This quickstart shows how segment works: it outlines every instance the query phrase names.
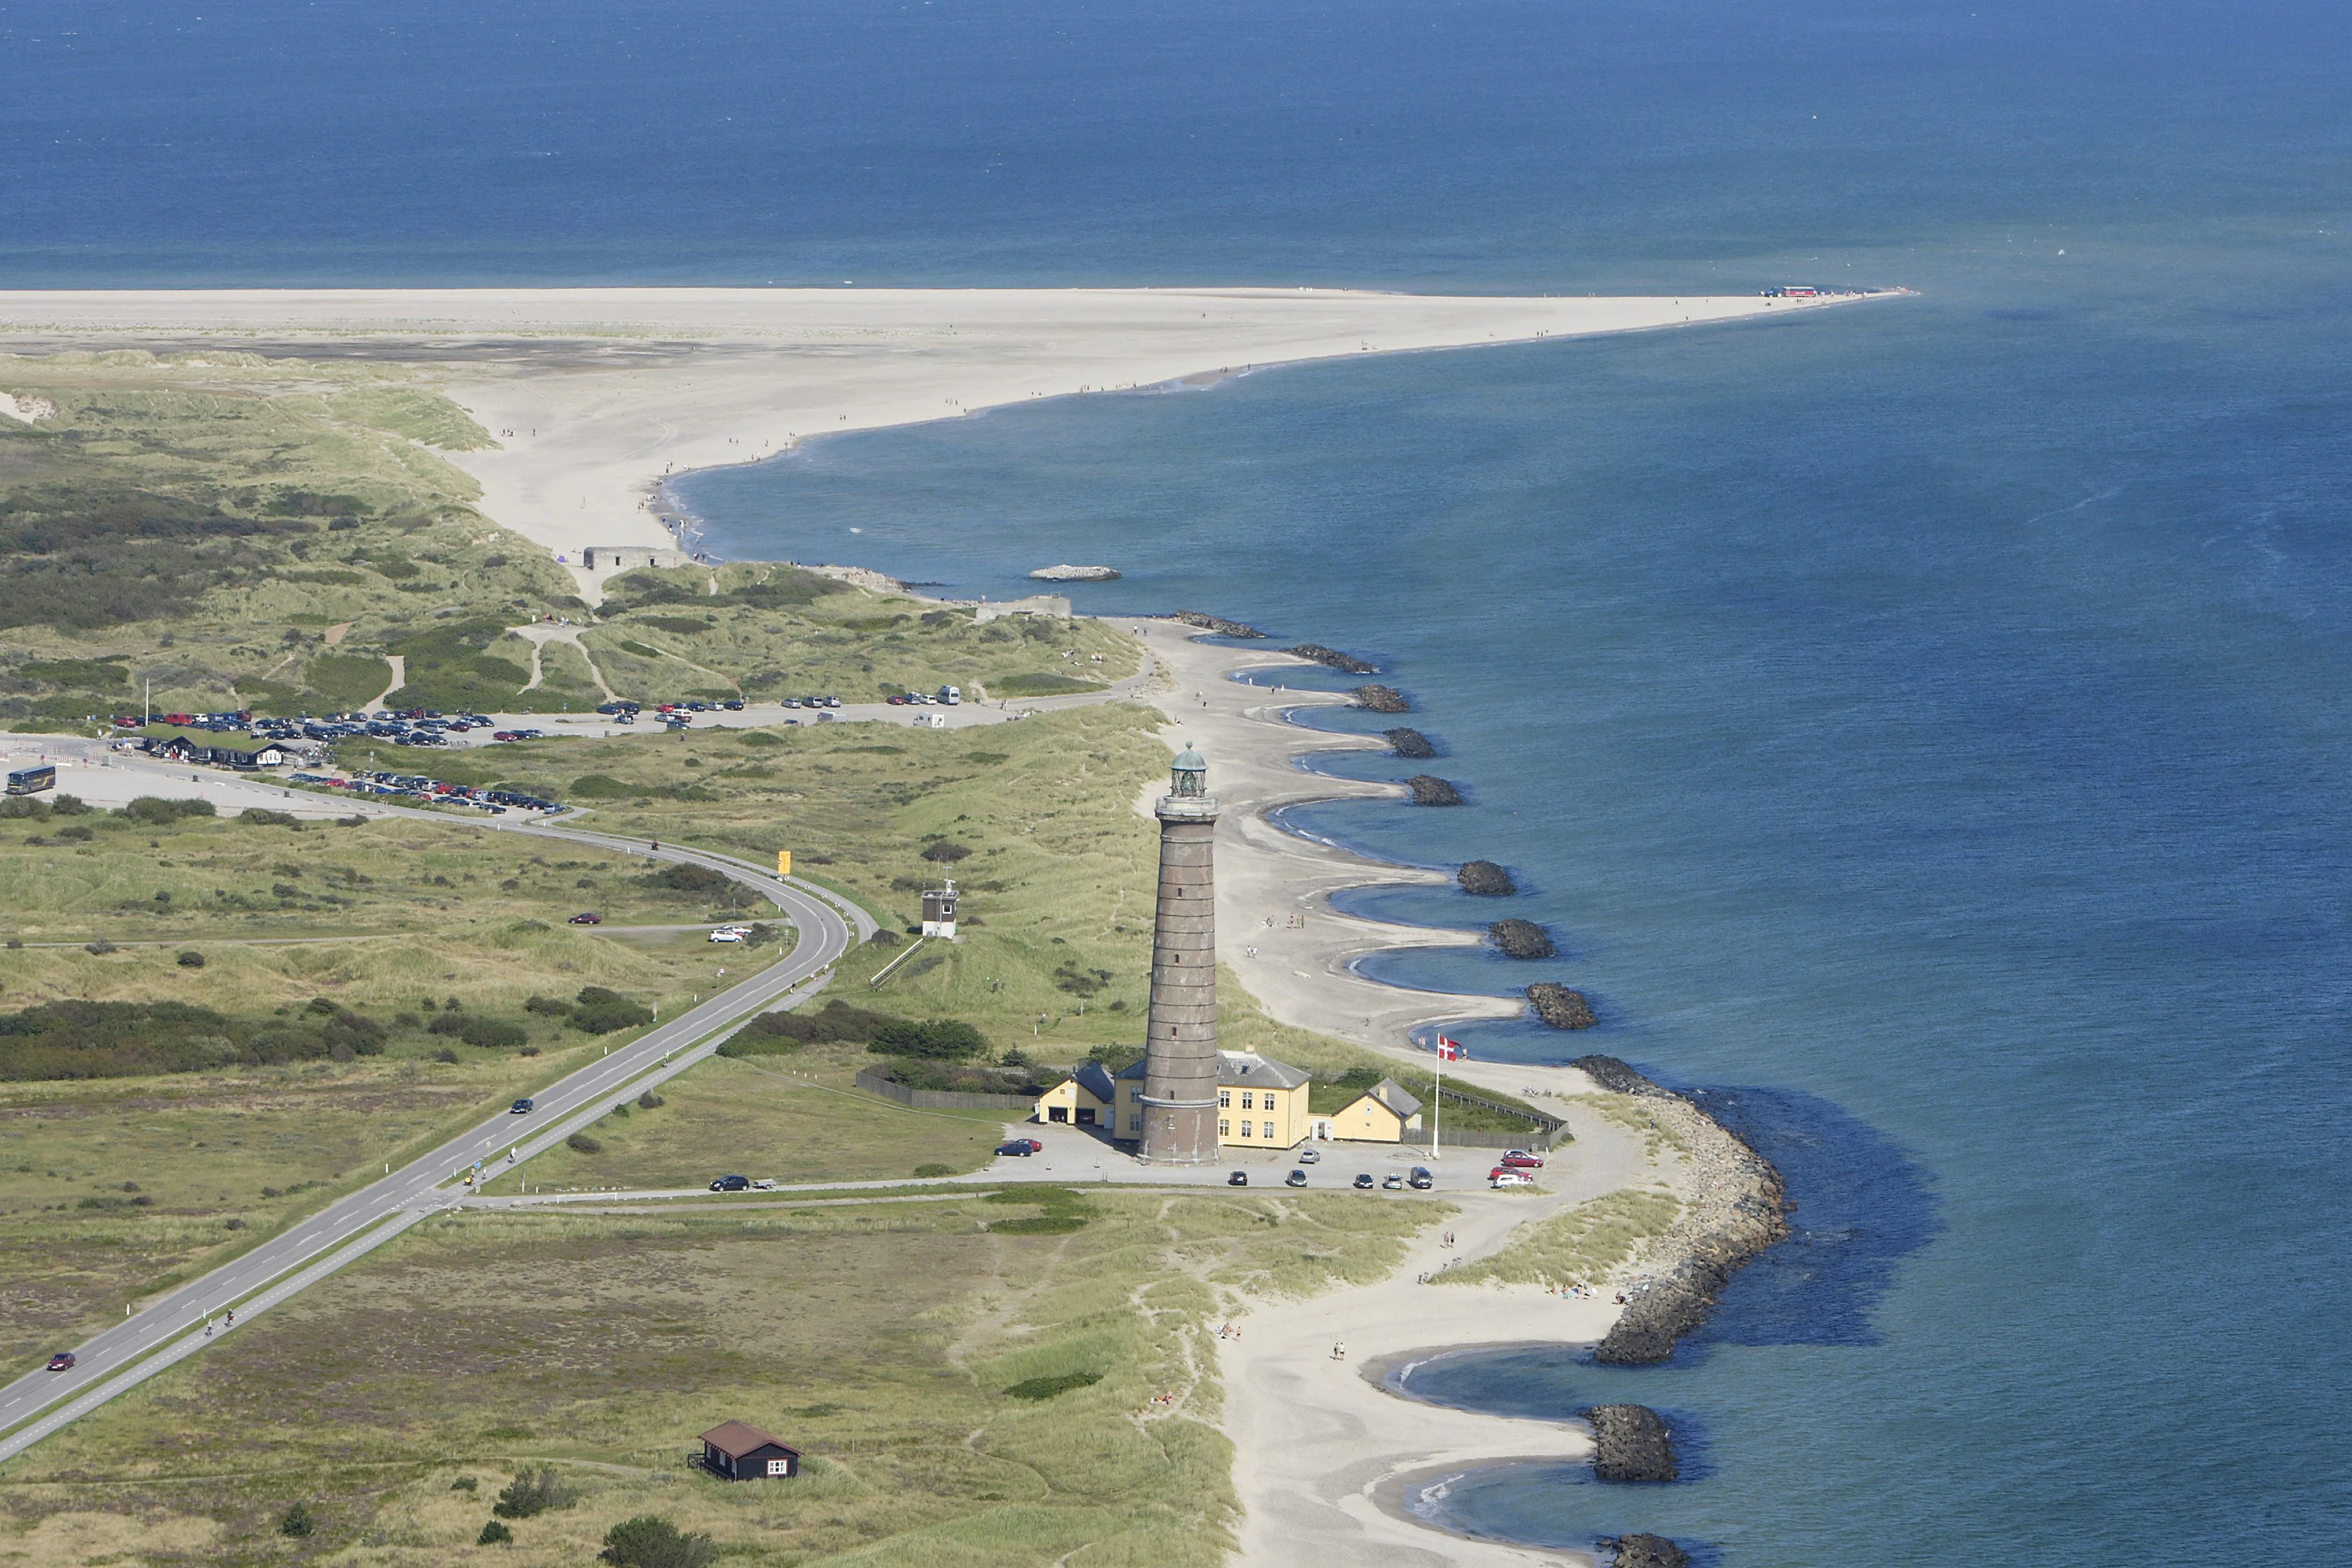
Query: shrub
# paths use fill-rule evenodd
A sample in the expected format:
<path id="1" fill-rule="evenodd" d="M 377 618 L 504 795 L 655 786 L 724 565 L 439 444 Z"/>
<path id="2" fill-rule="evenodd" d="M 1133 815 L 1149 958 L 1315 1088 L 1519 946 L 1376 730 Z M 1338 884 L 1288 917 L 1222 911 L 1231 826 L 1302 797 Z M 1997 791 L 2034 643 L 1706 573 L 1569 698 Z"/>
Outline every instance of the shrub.
<path id="1" fill-rule="evenodd" d="M 469 1475 L 462 1475 L 452 1480 L 449 1490 L 473 1493 L 478 1489 L 478 1479 Z"/>
<path id="2" fill-rule="evenodd" d="M 551 1466 L 541 1466 L 537 1471 L 524 1469 L 500 1492 L 493 1511 L 498 1517 L 507 1519 L 528 1519 L 547 1511 L 567 1508 L 578 1500 L 579 1492 L 564 1483 Z"/>
<path id="3" fill-rule="evenodd" d="M 641 1516 L 622 1521 L 608 1531 L 599 1561 L 621 1568 L 707 1568 L 718 1556 L 717 1549 L 710 1535 L 681 1533 L 668 1520 L 656 1516 Z"/>
<path id="4" fill-rule="evenodd" d="M 92 829 L 87 826 L 73 825 L 58 830 L 55 837 L 60 842 L 88 843 L 95 837 Z"/>
<path id="5" fill-rule="evenodd" d="M 291 1538 L 308 1537 L 313 1532 L 314 1525 L 311 1516 L 304 1505 L 299 1502 L 290 1507 L 280 1518 L 278 1528 L 280 1534 Z"/>
<path id="6" fill-rule="evenodd" d="M 666 1100 L 649 1088 L 638 1099 L 636 1103 L 641 1110 L 656 1110 L 666 1104 Z"/>
<path id="7" fill-rule="evenodd" d="M 941 1163 L 930 1163 L 919 1165 L 913 1170 L 912 1174 L 915 1178 L 921 1179 L 946 1177 L 954 1174 L 952 1166 Z"/>
<path id="8" fill-rule="evenodd" d="M 247 1229 L 247 1222 L 241 1217 L 231 1217 L 224 1222 L 224 1229 L 234 1231 Z"/>
<path id="9" fill-rule="evenodd" d="M 567 1018 L 566 1026 L 593 1035 L 602 1035 L 653 1023 L 654 1016 L 649 1009 L 624 999 L 583 1005 Z"/>
<path id="10" fill-rule="evenodd" d="M 572 1005 L 557 998 L 534 994 L 527 1000 L 524 1005 L 527 1012 L 542 1016 L 560 1016 L 569 1015 L 572 1010 Z"/>
<path id="11" fill-rule="evenodd" d="M 203 953 L 194 950 L 187 950 L 180 952 L 177 956 L 176 962 L 179 966 L 194 969 L 205 967 L 206 961 Z"/>
<path id="12" fill-rule="evenodd" d="M 121 810 L 121 816 L 152 826 L 164 826 L 185 817 L 211 817 L 218 815 L 213 802 L 200 799 L 168 799 L 152 796 L 139 796 L 128 803 Z"/>
<path id="13" fill-rule="evenodd" d="M 677 863 L 667 867 L 648 879 L 655 885 L 672 890 L 700 895 L 724 889 L 731 880 L 724 873 L 708 867 L 688 863 Z"/>
<path id="14" fill-rule="evenodd" d="M 456 1015 L 442 1014 L 436 1016 L 428 1026 L 428 1032 L 437 1036 L 457 1036 L 467 1026 L 468 1020 Z"/>
<path id="15" fill-rule="evenodd" d="M 939 1060 L 961 1059 L 989 1052 L 988 1043 L 975 1027 L 961 1021 L 941 1019 L 920 1022 L 898 1019 L 874 1030 L 867 1047 L 876 1053 Z"/>
<path id="16" fill-rule="evenodd" d="M 460 1059 L 455 1050 L 446 1047 L 434 1051 L 434 1060 L 446 1064 L 456 1064 Z"/>
<path id="17" fill-rule="evenodd" d="M 466 1020 L 459 1031 L 459 1037 L 468 1045 L 484 1048 L 509 1048 L 525 1044 L 529 1037 L 523 1029 L 514 1025 L 492 1019 L 476 1017 Z"/>
<path id="18" fill-rule="evenodd" d="M 18 819 L 47 820 L 51 814 L 51 806 L 47 803 L 32 796 L 15 795 L 0 797 L 0 819 Z"/>
<path id="19" fill-rule="evenodd" d="M 115 944 L 101 939 L 85 944 L 85 951 L 93 955 L 108 955 L 119 951 Z"/>
<path id="20" fill-rule="evenodd" d="M 577 778 L 572 782 L 570 793 L 575 798 L 592 800 L 628 799 L 649 792 L 605 774 L 594 773 Z"/>
<path id="21" fill-rule="evenodd" d="M 477 1545 L 505 1545 L 512 1543 L 514 1537 L 510 1528 L 494 1518 L 486 1523 L 478 1538 Z"/>
<path id="22" fill-rule="evenodd" d="M 93 809 L 79 796 L 62 793 L 55 795 L 50 803 L 50 810 L 55 816 L 65 816 L 87 815 Z"/>
<path id="23" fill-rule="evenodd" d="M 292 814 L 268 808 L 249 807 L 240 814 L 239 820 L 246 825 L 271 826 L 299 826 L 299 819 Z"/>
<path id="24" fill-rule="evenodd" d="M 1074 1373 L 1056 1375 L 1031 1377 L 1003 1390 L 1008 1396 L 1033 1402 L 1044 1401 L 1075 1389 L 1092 1385 L 1101 1381 L 1101 1373 Z"/>
<path id="25" fill-rule="evenodd" d="M 944 864 L 951 864 L 969 858 L 972 852 L 969 847 L 954 841 L 942 838 L 929 844 L 921 853 L 924 859 Z"/>
<path id="26" fill-rule="evenodd" d="M 586 1155 L 593 1155 L 601 1152 L 603 1149 L 601 1142 L 583 1132 L 575 1132 L 566 1139 L 566 1145 L 577 1152 Z"/>

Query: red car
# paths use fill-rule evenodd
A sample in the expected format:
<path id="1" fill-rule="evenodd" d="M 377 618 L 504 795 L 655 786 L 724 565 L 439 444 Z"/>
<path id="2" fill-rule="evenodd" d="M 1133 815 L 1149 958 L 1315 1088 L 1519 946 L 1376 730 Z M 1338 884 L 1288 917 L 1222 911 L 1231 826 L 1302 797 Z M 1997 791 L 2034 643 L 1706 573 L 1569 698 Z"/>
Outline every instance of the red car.
<path id="1" fill-rule="evenodd" d="M 77 1356 L 72 1352 L 61 1352 L 53 1356 L 48 1363 L 47 1369 L 51 1372 L 59 1372 L 73 1369 L 77 1363 Z"/>
<path id="2" fill-rule="evenodd" d="M 587 925 L 592 926 L 601 924 L 601 915 L 593 912 L 582 912 L 571 917 L 568 923 L 578 925 Z"/>
<path id="3" fill-rule="evenodd" d="M 1527 1151 L 1508 1151 L 1500 1158 L 1499 1164 L 1505 1167 L 1523 1169 L 1542 1169 L 1545 1163 L 1541 1157 Z"/>

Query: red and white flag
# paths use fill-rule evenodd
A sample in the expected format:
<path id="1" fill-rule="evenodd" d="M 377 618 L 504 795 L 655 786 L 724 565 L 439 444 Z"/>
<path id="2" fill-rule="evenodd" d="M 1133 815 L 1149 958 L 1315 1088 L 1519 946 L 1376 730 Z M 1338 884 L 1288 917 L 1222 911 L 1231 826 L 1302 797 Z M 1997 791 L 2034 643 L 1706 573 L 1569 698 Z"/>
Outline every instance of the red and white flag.
<path id="1" fill-rule="evenodd" d="M 1459 1043 L 1440 1034 L 1436 1038 L 1435 1051 L 1440 1059 L 1449 1060 L 1463 1059 L 1466 1058 L 1466 1049 Z"/>

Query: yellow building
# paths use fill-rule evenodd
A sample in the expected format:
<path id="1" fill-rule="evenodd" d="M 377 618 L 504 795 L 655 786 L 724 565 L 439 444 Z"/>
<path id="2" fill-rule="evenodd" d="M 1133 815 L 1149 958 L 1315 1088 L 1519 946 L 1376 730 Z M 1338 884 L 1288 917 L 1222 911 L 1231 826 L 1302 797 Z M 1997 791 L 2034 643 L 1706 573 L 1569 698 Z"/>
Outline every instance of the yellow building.
<path id="1" fill-rule="evenodd" d="M 1251 1053 L 1220 1052 L 1217 1116 L 1220 1144 L 1280 1150 L 1307 1141 L 1318 1120 L 1308 1110 L 1309 1075 L 1301 1069 Z M 1140 1139 L 1145 1065 L 1140 1059 L 1114 1077 L 1098 1065 L 1087 1064 L 1037 1099 L 1035 1115 L 1038 1121 L 1100 1128 L 1119 1142 Z"/>
<path id="2" fill-rule="evenodd" d="M 1336 1112 L 1313 1118 L 1313 1134 L 1316 1138 L 1361 1142 L 1402 1142 L 1406 1132 L 1419 1131 L 1422 1126 L 1422 1103 L 1393 1080 L 1385 1079 Z"/>

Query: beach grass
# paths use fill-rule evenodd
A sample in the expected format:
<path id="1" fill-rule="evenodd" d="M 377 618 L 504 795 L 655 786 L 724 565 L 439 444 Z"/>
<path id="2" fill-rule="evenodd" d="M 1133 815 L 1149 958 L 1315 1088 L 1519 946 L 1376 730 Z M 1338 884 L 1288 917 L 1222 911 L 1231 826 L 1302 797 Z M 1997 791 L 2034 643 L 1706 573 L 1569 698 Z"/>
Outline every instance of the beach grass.
<path id="1" fill-rule="evenodd" d="M 728 1560 L 778 1567 L 823 1560 L 913 1565 L 1098 1563 L 1212 1567 L 1227 1551 L 1235 1506 L 1206 1335 L 1243 1288 L 1307 1292 L 1392 1268 L 1410 1230 L 1440 1215 L 1437 1205 L 1362 1205 L 1339 1196 L 1111 1191 L 1085 1193 L 1076 1229 L 1031 1236 L 995 1224 L 1033 1207 L 983 1199 L 653 1217 L 476 1213 L 435 1221 L 34 1449 L 0 1478 L 0 1547 L 69 1568 L 165 1547 L 226 1568 L 288 1560 L 276 1523 L 298 1501 L 315 1521 L 303 1552 L 384 1565 L 468 1562 L 496 1491 L 524 1467 L 551 1463 L 581 1495 L 574 1504 L 518 1521 L 496 1561 L 539 1568 L 590 1562 L 613 1522 L 651 1512 L 713 1536 Z M 807 1473 L 789 1482 L 730 1486 L 687 1468 L 696 1434 L 728 1418 L 748 1420 L 803 1449 Z"/>
<path id="2" fill-rule="evenodd" d="M 1433 1275 L 1434 1282 L 1450 1285 L 1506 1284 L 1599 1287 L 1635 1258 L 1645 1242 L 1665 1233 L 1681 1211 L 1681 1203 L 1668 1193 L 1628 1187 L 1596 1198 L 1558 1215 L 1529 1224 L 1493 1255 Z"/>

